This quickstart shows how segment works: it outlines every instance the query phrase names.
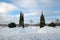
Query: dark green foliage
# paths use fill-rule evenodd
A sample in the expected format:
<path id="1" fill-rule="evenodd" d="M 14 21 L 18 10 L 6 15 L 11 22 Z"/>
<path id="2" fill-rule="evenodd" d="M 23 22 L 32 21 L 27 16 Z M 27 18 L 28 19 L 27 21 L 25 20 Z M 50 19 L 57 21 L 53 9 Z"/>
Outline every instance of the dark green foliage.
<path id="1" fill-rule="evenodd" d="M 57 25 L 53 22 L 48 25 L 50 27 L 55 27 Z"/>
<path id="2" fill-rule="evenodd" d="M 8 25 L 9 28 L 13 28 L 16 27 L 16 24 L 12 22 L 9 24 Z"/>
<path id="3" fill-rule="evenodd" d="M 40 19 L 40 28 L 44 27 L 45 25 L 45 19 L 43 13 L 43 11 Z"/>
<path id="4" fill-rule="evenodd" d="M 19 28 L 21 25 L 24 29 L 24 17 L 21 11 L 20 15 L 19 24 Z"/>

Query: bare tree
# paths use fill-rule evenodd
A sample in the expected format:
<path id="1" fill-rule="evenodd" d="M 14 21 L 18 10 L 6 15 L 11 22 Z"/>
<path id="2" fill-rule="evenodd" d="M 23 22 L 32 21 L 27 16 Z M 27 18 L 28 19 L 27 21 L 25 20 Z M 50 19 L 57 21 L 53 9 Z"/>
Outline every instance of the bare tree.
<path id="1" fill-rule="evenodd" d="M 32 26 L 33 20 L 31 18 L 30 22 L 31 27 Z"/>

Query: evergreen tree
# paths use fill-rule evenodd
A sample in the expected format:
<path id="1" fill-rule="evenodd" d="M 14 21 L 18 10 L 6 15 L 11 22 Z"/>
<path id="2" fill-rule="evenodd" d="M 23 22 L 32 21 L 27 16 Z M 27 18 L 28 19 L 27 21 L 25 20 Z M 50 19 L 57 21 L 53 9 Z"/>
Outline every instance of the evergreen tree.
<path id="1" fill-rule="evenodd" d="M 43 14 L 43 10 L 42 13 L 40 20 L 40 28 L 44 27 L 45 25 L 45 19 Z"/>
<path id="2" fill-rule="evenodd" d="M 24 16 L 22 12 L 20 14 L 19 24 L 19 28 L 21 25 L 24 29 Z"/>

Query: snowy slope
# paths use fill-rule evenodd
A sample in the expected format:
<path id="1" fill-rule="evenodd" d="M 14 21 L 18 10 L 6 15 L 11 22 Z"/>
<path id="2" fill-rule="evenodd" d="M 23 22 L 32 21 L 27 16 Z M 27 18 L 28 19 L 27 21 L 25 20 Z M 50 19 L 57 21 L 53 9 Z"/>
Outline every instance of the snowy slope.
<path id="1" fill-rule="evenodd" d="M 45 26 L 47 27 L 41 28 L 33 26 L 29 26 L 29 27 L 22 28 L 22 27 L 11 28 L 5 27 L 7 28 L 0 28 L 0 40 L 60 40 L 60 27 L 56 26 L 58 27 L 54 27 L 56 28 Z"/>

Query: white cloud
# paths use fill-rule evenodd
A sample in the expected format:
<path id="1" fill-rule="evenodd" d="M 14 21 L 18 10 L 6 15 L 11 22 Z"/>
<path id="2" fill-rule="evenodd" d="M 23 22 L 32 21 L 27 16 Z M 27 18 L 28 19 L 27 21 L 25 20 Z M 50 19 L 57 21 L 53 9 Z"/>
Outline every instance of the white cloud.
<path id="1" fill-rule="evenodd" d="M 40 13 L 38 12 L 33 12 L 29 13 L 25 13 L 24 16 L 27 17 L 36 16 L 40 16 Z"/>
<path id="2" fill-rule="evenodd" d="M 2 16 L 0 19 L 0 24 L 7 24 L 11 22 L 13 22 L 18 23 L 19 21 L 19 16 L 15 15 L 16 16 L 10 15 L 5 15 L 6 16 Z"/>
<path id="3" fill-rule="evenodd" d="M 46 7 L 50 7 L 59 6 L 60 4 L 59 0 L 55 1 L 57 0 L 13 0 L 13 3 L 17 5 L 21 8 L 32 9 L 34 8 L 35 9 L 41 6 L 45 8 Z"/>
<path id="4" fill-rule="evenodd" d="M 33 10 L 34 8 L 34 10 L 38 9 L 42 10 L 46 9 L 45 10 L 48 8 L 51 8 L 49 9 L 47 10 L 49 10 L 52 8 L 56 7 L 60 7 L 60 1 L 58 0 L 13 0 L 13 4 L 14 3 L 19 6 L 19 7 L 23 9 L 24 8 L 29 10 Z"/>
<path id="5" fill-rule="evenodd" d="M 49 3 L 51 1 L 49 0 L 39 0 L 44 3 Z"/>
<path id="6" fill-rule="evenodd" d="M 10 17 L 8 14 L 13 11 L 19 9 L 17 7 L 12 4 L 3 2 L 0 2 L 0 24 L 4 23 L 3 24 L 5 23 L 14 22 L 14 18 L 16 18 L 16 17 L 12 15 Z"/>
<path id="7" fill-rule="evenodd" d="M 23 8 L 36 8 L 37 6 L 36 0 L 13 0 L 14 3 Z"/>
<path id="8" fill-rule="evenodd" d="M 7 14 L 5 13 L 10 12 L 16 9 L 17 9 L 17 7 L 11 4 L 3 2 L 0 2 L 0 14 Z"/>
<path id="9" fill-rule="evenodd" d="M 50 7 L 48 8 L 53 7 L 51 8 L 56 7 L 60 7 L 60 1 L 58 0 L 41 0 L 39 1 L 43 3 L 41 4 L 45 6 L 43 7 Z"/>
<path id="10" fill-rule="evenodd" d="M 41 12 L 38 12 L 42 10 L 44 11 L 46 11 L 45 13 L 47 13 L 47 16 L 49 18 L 49 14 L 51 16 L 50 18 L 54 18 L 51 15 L 55 15 L 58 14 L 55 12 L 55 13 L 52 13 L 55 8 L 54 7 L 58 8 L 56 6 L 58 6 L 59 8 L 60 4 L 59 1 L 56 1 L 56 0 L 15 0 L 13 1 L 16 5 L 18 5 L 19 7 L 22 8 L 23 11 L 29 10 L 28 13 L 24 13 L 26 18 L 27 17 L 27 19 L 26 20 L 31 20 L 28 18 L 29 16 L 37 16 L 38 14 L 40 15 L 39 13 Z M 57 11 L 58 9 L 56 9 Z M 48 12 L 49 10 L 50 12 Z M 55 14 L 56 13 L 56 14 Z M 32 18 L 33 18 L 33 17 Z"/>

